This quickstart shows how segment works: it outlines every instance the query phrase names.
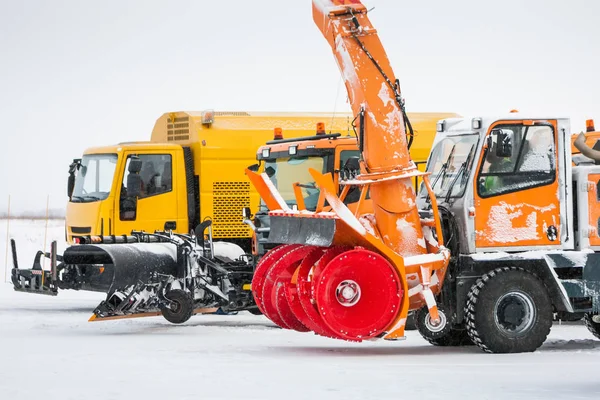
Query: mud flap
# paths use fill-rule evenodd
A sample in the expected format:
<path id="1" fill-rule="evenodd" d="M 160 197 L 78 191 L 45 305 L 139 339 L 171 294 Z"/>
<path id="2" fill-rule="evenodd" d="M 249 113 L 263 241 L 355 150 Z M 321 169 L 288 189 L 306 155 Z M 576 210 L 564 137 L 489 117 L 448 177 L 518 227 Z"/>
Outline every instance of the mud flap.
<path id="1" fill-rule="evenodd" d="M 309 218 L 285 216 L 270 215 L 270 224 L 269 242 L 274 243 L 299 244 L 326 247 L 331 246 L 336 232 L 336 220 L 331 218 Z"/>

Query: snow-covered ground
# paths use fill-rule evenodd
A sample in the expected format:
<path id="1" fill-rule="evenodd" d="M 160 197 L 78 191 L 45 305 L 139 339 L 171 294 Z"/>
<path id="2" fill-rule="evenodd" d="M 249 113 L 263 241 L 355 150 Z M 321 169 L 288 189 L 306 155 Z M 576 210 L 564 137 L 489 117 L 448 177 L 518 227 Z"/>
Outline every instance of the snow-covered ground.
<path id="1" fill-rule="evenodd" d="M 103 298 L 102 294 L 70 291 L 62 291 L 56 298 L 14 292 L 9 284 L 0 284 L 0 399 L 58 399 L 62 400 L 101 399 L 195 399 L 362 399 L 600 399 L 600 343 L 581 325 L 555 325 L 545 345 L 533 354 L 489 355 L 474 347 L 440 348 L 429 345 L 414 331 L 408 331 L 406 341 L 349 343 L 278 329 L 264 317 L 243 313 L 233 316 L 195 316 L 184 325 L 174 326 L 160 317 L 87 323 L 92 310 Z M 19 230 L 25 236 L 16 238 L 26 243 L 40 225 L 32 222 L 27 230 L 25 221 Z M 61 240 L 63 234 L 60 227 L 53 227 Z M 23 247 L 36 248 L 32 239 L 31 244 Z"/>

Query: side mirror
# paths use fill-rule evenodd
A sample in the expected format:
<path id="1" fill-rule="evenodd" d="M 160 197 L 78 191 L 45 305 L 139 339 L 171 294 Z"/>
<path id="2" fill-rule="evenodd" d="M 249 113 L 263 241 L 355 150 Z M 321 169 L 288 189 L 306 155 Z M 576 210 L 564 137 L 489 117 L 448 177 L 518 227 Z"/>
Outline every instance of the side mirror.
<path id="1" fill-rule="evenodd" d="M 68 179 L 67 190 L 68 198 L 71 199 L 74 190 L 75 180 L 75 172 L 80 168 L 81 164 L 81 159 L 74 159 L 72 163 L 70 164 L 69 169 L 69 175 Z"/>
<path id="2" fill-rule="evenodd" d="M 68 178 L 67 189 L 67 194 L 69 199 L 71 199 L 73 194 L 75 182 L 75 176 L 73 172 L 72 174 L 70 174 Z"/>
<path id="3" fill-rule="evenodd" d="M 253 172 L 257 172 L 260 166 L 260 164 L 253 164 L 248 167 L 249 170 Z"/>
<path id="4" fill-rule="evenodd" d="M 141 178 L 138 174 L 130 172 L 127 176 L 127 196 L 130 197 L 139 197 L 141 193 L 141 185 L 142 183 Z"/>
<path id="5" fill-rule="evenodd" d="M 496 156 L 501 157 L 512 157 L 512 138 L 513 134 L 511 130 L 499 129 L 497 130 L 493 130 L 492 133 L 496 133 L 497 136 L 496 141 L 497 144 L 496 149 Z"/>
<path id="6" fill-rule="evenodd" d="M 143 163 L 141 159 L 133 155 L 130 159 L 128 168 L 128 172 L 133 174 L 138 173 L 141 171 L 142 167 L 142 163 Z"/>

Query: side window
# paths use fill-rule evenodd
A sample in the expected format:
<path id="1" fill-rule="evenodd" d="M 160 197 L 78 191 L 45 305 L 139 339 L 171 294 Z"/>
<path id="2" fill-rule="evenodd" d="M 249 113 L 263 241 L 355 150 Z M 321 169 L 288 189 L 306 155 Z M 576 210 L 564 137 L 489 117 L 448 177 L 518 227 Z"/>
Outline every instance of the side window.
<path id="1" fill-rule="evenodd" d="M 172 190 L 172 162 L 171 155 L 165 154 L 142 154 L 138 156 L 142 162 L 141 170 L 139 174 L 141 179 L 141 193 L 138 198 L 144 198 L 169 192 Z M 128 179 L 126 179 L 129 163 L 129 157 L 126 164 L 123 182 L 124 188 L 122 196 L 127 196 L 127 191 L 126 184 Z"/>
<path id="2" fill-rule="evenodd" d="M 360 157 L 360 152 L 357 150 L 344 150 L 340 152 L 340 159 L 339 168 L 340 170 L 344 169 L 344 168 L 348 162 L 349 159 L 355 157 Z"/>
<path id="3" fill-rule="evenodd" d="M 494 128 L 503 130 L 511 139 L 510 153 L 505 157 L 498 156 L 496 150 L 499 146 L 498 135 L 491 135 L 491 144 L 485 152 L 485 158 L 478 176 L 478 192 L 481 197 L 487 197 L 545 185 L 553 182 L 555 178 L 556 164 L 554 131 L 551 126 L 537 126 L 507 125 Z"/>
<path id="4" fill-rule="evenodd" d="M 357 160 L 360 156 L 360 152 L 357 150 L 344 150 L 340 152 L 340 160 L 339 164 L 340 178 L 343 179 L 350 179 L 357 174 L 360 173 L 358 166 Z M 343 202 L 346 204 L 354 203 L 358 201 L 360 197 L 360 188 L 355 186 L 350 188 L 350 190 Z M 344 187 L 340 186 L 340 193 L 343 188 Z"/>

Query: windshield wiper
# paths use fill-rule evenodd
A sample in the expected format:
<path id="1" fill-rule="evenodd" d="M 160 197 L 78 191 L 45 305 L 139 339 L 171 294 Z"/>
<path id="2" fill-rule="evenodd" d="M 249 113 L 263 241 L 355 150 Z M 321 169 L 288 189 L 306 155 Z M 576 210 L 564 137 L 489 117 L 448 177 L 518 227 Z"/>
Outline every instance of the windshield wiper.
<path id="1" fill-rule="evenodd" d="M 452 148 L 449 155 L 446 160 L 443 164 L 438 173 L 435 179 L 431 185 L 431 189 L 434 190 L 437 183 L 443 175 L 445 179 L 446 174 L 450 161 L 452 158 L 454 154 L 456 146 L 456 142 Z M 430 202 L 430 201 L 429 193 L 426 198 L 426 202 Z"/>
<path id="2" fill-rule="evenodd" d="M 472 153 L 473 151 L 474 145 L 472 145 L 468 156 L 466 160 L 462 163 L 455 176 L 450 185 L 447 193 L 444 199 L 444 203 L 448 203 L 452 193 L 454 189 L 455 184 L 457 183 L 458 179 L 466 170 L 471 160 Z M 461 181 L 461 187 L 463 186 Z"/>
<path id="3" fill-rule="evenodd" d="M 71 196 L 71 202 L 82 202 L 84 201 L 83 197 L 79 196 L 73 196 L 75 195 Z M 74 201 L 75 200 L 77 201 Z"/>

